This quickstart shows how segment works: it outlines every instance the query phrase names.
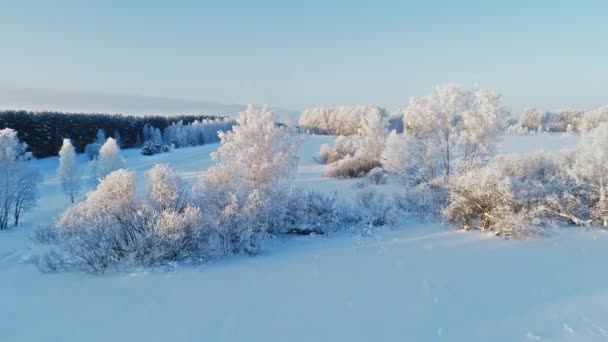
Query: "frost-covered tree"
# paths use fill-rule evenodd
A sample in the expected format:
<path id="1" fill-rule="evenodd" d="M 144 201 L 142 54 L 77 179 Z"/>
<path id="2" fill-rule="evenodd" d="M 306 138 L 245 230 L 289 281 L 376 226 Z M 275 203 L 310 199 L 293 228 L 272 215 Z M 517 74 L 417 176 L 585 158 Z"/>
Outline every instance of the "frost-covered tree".
<path id="1" fill-rule="evenodd" d="M 16 188 L 14 199 L 13 218 L 14 225 L 18 226 L 21 215 L 37 206 L 39 197 L 38 186 L 42 182 L 42 177 L 38 171 L 26 169 L 19 171 L 15 186 Z"/>
<path id="2" fill-rule="evenodd" d="M 216 164 L 209 172 L 210 178 L 226 180 L 226 183 L 236 183 L 244 189 L 272 190 L 280 183 L 291 179 L 297 165 L 297 153 L 300 143 L 293 131 L 286 127 L 281 127 L 275 124 L 275 114 L 266 107 L 258 108 L 250 106 L 237 118 L 237 123 L 230 132 L 220 132 L 221 146 L 211 155 Z"/>
<path id="3" fill-rule="evenodd" d="M 113 171 L 124 168 L 125 164 L 125 159 L 122 157 L 120 148 L 114 139 L 110 137 L 106 141 L 100 148 L 99 155 L 95 160 L 91 162 L 91 168 L 93 180 L 94 182 L 98 182 Z"/>
<path id="4" fill-rule="evenodd" d="M 450 175 L 453 165 L 458 159 L 463 160 L 477 159 L 492 153 L 497 145 L 497 135 L 507 114 L 501 103 L 500 96 L 483 89 L 467 90 L 459 86 L 448 84 L 439 87 L 430 95 L 419 98 L 413 98 L 403 112 L 406 133 L 416 138 L 415 143 L 422 145 L 429 162 L 441 164 L 441 170 L 446 177 Z"/>
<path id="5" fill-rule="evenodd" d="M 80 176 L 78 168 L 78 164 L 74 147 L 70 139 L 64 139 L 63 144 L 59 153 L 59 163 L 57 171 L 57 176 L 60 182 L 63 191 L 70 199 L 71 203 L 74 203 L 74 200 L 80 189 Z"/>
<path id="6" fill-rule="evenodd" d="M 20 142 L 16 131 L 10 128 L 0 129 L 0 230 L 4 230 L 8 228 L 8 222 L 14 218 L 14 224 L 18 225 L 21 214 L 35 206 L 38 198 L 37 187 L 41 180 L 40 174 L 33 170 L 29 169 L 25 162 L 31 158 L 31 154 L 26 151 L 27 147 L 25 143 Z"/>
<path id="7" fill-rule="evenodd" d="M 237 123 L 230 131 L 220 133 L 221 145 L 212 156 L 216 163 L 200 182 L 196 190 L 200 207 L 208 221 L 212 221 L 222 249 L 226 252 L 237 252 L 256 253 L 259 246 L 258 241 L 266 232 L 276 230 L 285 217 L 285 192 L 291 181 L 297 165 L 297 152 L 300 142 L 291 129 L 275 124 L 275 114 L 266 107 L 258 108 L 250 106 L 240 114 Z"/>

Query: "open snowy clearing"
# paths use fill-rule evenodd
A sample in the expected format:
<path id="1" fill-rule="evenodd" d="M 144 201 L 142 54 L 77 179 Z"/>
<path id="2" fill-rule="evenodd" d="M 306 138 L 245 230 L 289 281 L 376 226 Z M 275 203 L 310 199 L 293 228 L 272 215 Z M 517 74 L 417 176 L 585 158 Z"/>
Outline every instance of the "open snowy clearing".
<path id="1" fill-rule="evenodd" d="M 524 241 L 507 241 L 477 233 L 462 233 L 441 225 L 403 222 L 396 231 L 379 230 L 368 236 L 355 236 L 345 233 L 328 237 L 307 237 L 267 242 L 259 257 L 231 257 L 202 266 L 116 272 L 98 276 L 76 273 L 43 274 L 36 269 L 37 247 L 29 240 L 35 225 L 49 223 L 69 202 L 60 191 L 54 175 L 57 157 L 33 161 L 46 178 L 41 187 L 40 206 L 23 218 L 23 226 L 0 234 L 0 341 L 243 341 L 516 341 L 537 340 L 560 341 L 608 341 L 608 275 L 605 271 L 604 255 L 608 247 L 608 234 L 602 231 L 577 231 L 572 228 L 557 231 L 549 238 Z M 218 145 L 206 145 L 148 157 L 140 156 L 138 150 L 126 150 L 127 167 L 140 175 L 156 163 L 167 162 L 191 183 L 214 162 L 208 156 Z M 353 182 L 322 177 L 324 167 L 311 160 L 322 143 L 332 143 L 333 137 L 313 136 L 307 138 L 301 149 L 296 184 L 350 197 Z M 553 151 L 574 146 L 579 137 L 572 135 L 530 135 L 504 138 L 500 153 L 527 153 L 540 150 Z"/>

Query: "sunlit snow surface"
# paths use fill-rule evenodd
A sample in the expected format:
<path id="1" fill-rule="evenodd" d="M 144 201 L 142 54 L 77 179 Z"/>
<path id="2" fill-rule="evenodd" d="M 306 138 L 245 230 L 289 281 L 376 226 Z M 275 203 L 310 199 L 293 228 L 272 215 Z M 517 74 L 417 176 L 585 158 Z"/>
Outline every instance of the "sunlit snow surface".
<path id="1" fill-rule="evenodd" d="M 39 251 L 29 238 L 35 225 L 49 223 L 68 203 L 60 192 L 54 177 L 57 158 L 33 161 L 45 176 L 40 207 L 25 216 L 23 227 L 0 234 L 0 341 L 386 341 L 608 341 L 608 234 L 601 231 L 579 231 L 573 228 L 558 231 L 548 238 L 523 241 L 506 241 L 483 234 L 458 232 L 438 224 L 403 223 L 396 231 L 380 230 L 368 237 L 344 233 L 328 237 L 309 237 L 269 241 L 259 257 L 235 256 L 201 266 L 184 265 L 159 269 L 138 269 L 95 276 L 78 273 L 42 274 L 34 267 Z M 140 174 L 155 163 L 167 162 L 192 183 L 213 163 L 208 156 L 218 145 L 209 145 L 148 157 L 139 156 L 136 150 L 125 151 L 127 166 Z M 296 184 L 351 197 L 353 182 L 322 177 L 323 167 L 311 160 L 321 143 L 331 142 L 333 138 L 312 136 L 303 143 Z M 501 149 L 502 153 L 519 153 L 543 150 L 550 152 L 576 145 L 577 136 L 540 135 L 520 137 L 505 137 Z"/>

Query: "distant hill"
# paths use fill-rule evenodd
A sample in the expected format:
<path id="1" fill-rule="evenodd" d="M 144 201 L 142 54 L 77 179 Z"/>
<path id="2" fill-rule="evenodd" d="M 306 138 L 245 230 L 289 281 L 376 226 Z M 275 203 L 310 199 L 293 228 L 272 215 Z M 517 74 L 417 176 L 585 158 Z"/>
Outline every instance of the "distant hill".
<path id="1" fill-rule="evenodd" d="M 68 112 L 99 113 L 109 113 L 137 115 L 175 115 L 179 114 L 234 115 L 245 109 L 246 105 L 242 104 L 225 104 L 212 102 L 171 98 L 129 95 L 95 92 L 87 92 L 41 89 L 0 85 L 0 109 L 23 109 L 37 111 L 48 110 Z M 279 120 L 285 122 L 299 118 L 299 111 L 274 108 Z"/>

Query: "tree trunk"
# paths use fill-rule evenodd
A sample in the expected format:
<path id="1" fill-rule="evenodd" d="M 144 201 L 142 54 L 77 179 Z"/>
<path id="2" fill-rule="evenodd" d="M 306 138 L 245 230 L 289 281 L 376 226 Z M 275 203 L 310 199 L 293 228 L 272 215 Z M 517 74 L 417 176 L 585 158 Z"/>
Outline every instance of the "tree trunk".
<path id="1" fill-rule="evenodd" d="M 20 214 L 20 204 L 18 201 L 15 205 L 14 218 L 14 226 L 18 226 Z"/>

